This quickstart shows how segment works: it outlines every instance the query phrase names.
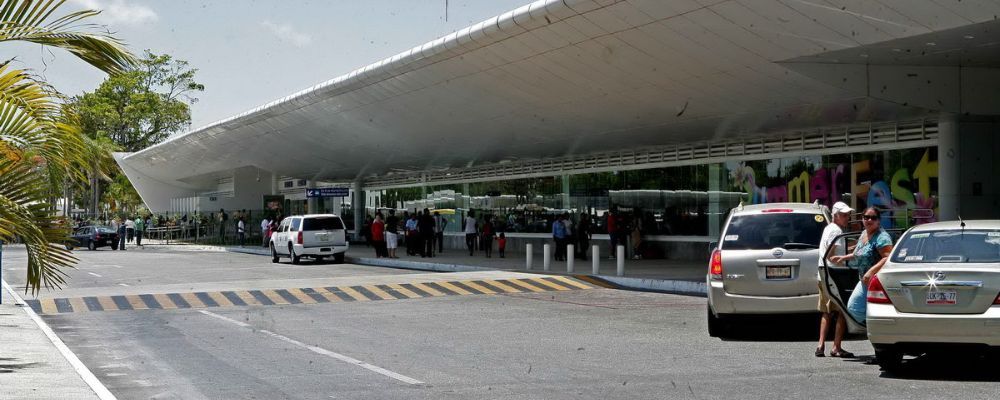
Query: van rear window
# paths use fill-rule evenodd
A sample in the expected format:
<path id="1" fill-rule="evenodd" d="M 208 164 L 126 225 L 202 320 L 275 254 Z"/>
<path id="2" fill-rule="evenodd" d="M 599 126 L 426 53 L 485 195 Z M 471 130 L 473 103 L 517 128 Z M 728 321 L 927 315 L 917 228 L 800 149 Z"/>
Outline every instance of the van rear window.
<path id="1" fill-rule="evenodd" d="M 332 230 L 345 229 L 340 218 L 332 217 L 321 217 L 319 218 L 306 218 L 304 221 L 303 231 Z"/>
<path id="2" fill-rule="evenodd" d="M 771 214 L 755 214 L 736 216 L 732 218 L 726 230 L 720 248 L 734 250 L 758 250 L 777 248 L 818 248 L 822 233 L 827 224 L 827 220 L 821 214 L 803 213 L 775 213 Z"/>

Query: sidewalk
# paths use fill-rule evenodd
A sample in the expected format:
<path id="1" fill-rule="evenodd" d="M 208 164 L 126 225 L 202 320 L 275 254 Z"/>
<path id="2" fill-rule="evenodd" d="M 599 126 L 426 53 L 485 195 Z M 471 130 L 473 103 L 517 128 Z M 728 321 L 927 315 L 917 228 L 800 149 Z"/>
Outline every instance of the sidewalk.
<path id="1" fill-rule="evenodd" d="M 526 254 L 522 252 L 518 253 L 508 252 L 505 258 L 499 258 L 495 251 L 492 258 L 486 258 L 482 252 L 476 252 L 474 256 L 468 256 L 467 252 L 460 250 L 448 250 L 431 258 L 423 258 L 419 256 L 408 256 L 404 247 L 397 250 L 398 259 L 375 258 L 373 248 L 362 245 L 352 245 L 347 254 L 347 261 L 359 264 L 421 270 L 446 271 L 507 270 L 525 272 L 541 272 L 549 274 L 584 276 L 596 278 L 627 289 L 646 290 L 701 295 L 706 294 L 705 281 L 706 267 L 705 263 L 669 260 L 626 260 L 624 276 L 618 277 L 616 260 L 601 257 L 598 274 L 593 273 L 591 260 L 575 260 L 573 273 L 568 272 L 566 261 L 557 262 L 553 260 L 548 271 L 543 270 L 543 256 L 540 252 L 533 255 L 533 265 L 531 270 L 526 269 Z M 228 246 L 225 250 L 252 254 L 269 255 L 268 250 L 261 247 L 249 247 Z"/>
<path id="2" fill-rule="evenodd" d="M 4 288 L 0 288 L 0 295 L 3 301 L 0 305 L 0 399 L 101 399 L 77 371 L 78 367 L 86 369 L 81 363 L 77 368 L 64 356 L 42 328 L 34 321 L 25 308 L 15 304 L 15 298 Z M 103 398 L 110 399 L 114 398 L 108 391 Z"/>

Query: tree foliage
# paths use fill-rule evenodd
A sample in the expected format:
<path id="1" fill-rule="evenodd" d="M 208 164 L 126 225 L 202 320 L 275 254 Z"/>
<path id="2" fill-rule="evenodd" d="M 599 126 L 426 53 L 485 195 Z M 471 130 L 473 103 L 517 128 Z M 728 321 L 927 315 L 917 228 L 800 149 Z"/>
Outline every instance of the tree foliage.
<path id="1" fill-rule="evenodd" d="M 68 234 L 64 221 L 54 217 L 48 201 L 68 181 L 84 181 L 96 150 L 92 142 L 81 133 L 78 120 L 72 112 L 57 101 L 61 96 L 42 80 L 23 70 L 11 68 L 10 60 L 0 62 L 0 241 L 10 242 L 16 239 L 24 243 L 28 257 L 26 289 L 35 293 L 42 287 L 57 287 L 66 281 L 63 268 L 72 267 L 76 259 L 60 245 L 66 242 Z M 0 3 L 0 43 L 11 41 L 25 41 L 64 49 L 94 66 L 112 74 L 131 67 L 133 58 L 118 40 L 106 34 L 95 31 L 96 26 L 82 23 L 84 19 L 97 15 L 97 11 L 79 11 L 60 16 L 55 14 L 64 1 L 51 0 L 5 0 Z"/>
<path id="2" fill-rule="evenodd" d="M 189 127 L 191 118 L 189 105 L 197 101 L 193 94 L 204 90 L 204 86 L 194 80 L 197 70 L 189 67 L 186 61 L 174 59 L 169 55 L 157 55 L 147 50 L 135 67 L 123 73 L 111 76 L 93 92 L 86 93 L 73 99 L 72 105 L 80 116 L 84 131 L 91 135 L 108 137 L 124 151 L 135 152 L 163 141 L 171 135 Z"/>

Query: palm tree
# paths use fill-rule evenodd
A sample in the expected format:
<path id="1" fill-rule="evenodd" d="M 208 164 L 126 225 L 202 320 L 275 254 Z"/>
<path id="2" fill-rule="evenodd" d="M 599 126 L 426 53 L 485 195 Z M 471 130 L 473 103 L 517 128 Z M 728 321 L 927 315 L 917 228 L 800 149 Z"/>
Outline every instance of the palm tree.
<path id="1" fill-rule="evenodd" d="M 66 242 L 68 231 L 63 220 L 56 218 L 47 200 L 61 193 L 61 187 L 68 182 L 81 182 L 93 168 L 94 145 L 80 131 L 76 118 L 60 104 L 61 95 L 43 81 L 24 70 L 11 68 L 10 60 L 0 61 L 0 241 L 19 240 L 25 244 L 28 258 L 26 290 L 36 293 L 42 287 L 57 287 L 66 282 L 64 268 L 72 267 L 77 260 L 60 245 Z M 108 34 L 99 32 L 99 26 L 82 22 L 100 12 L 91 10 L 75 11 L 58 17 L 56 12 L 66 0 L 3 0 L 0 4 L 0 42 L 23 41 L 63 49 L 105 72 L 115 73 L 128 69 L 135 61 L 121 42 Z"/>

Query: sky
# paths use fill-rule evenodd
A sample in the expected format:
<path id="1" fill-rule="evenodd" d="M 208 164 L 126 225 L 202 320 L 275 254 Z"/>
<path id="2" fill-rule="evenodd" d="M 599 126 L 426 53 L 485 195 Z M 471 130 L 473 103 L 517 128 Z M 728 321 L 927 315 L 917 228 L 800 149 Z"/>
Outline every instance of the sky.
<path id="1" fill-rule="evenodd" d="M 199 128 L 288 95 L 526 4 L 532 0 L 316 0 L 70 0 L 61 8 L 64 12 L 86 8 L 103 10 L 92 22 L 104 25 L 138 55 L 146 49 L 187 61 L 197 70 L 196 81 L 205 85 L 205 91 L 196 95 L 198 101 L 192 105 L 192 129 Z M 15 63 L 45 78 L 59 91 L 70 96 L 94 90 L 106 77 L 103 73 L 77 60 L 68 53 L 29 44 L 4 46 L 1 59 L 16 57 Z"/>

